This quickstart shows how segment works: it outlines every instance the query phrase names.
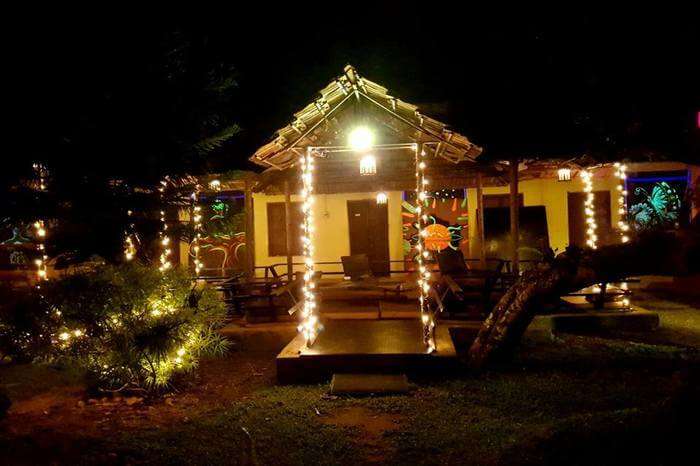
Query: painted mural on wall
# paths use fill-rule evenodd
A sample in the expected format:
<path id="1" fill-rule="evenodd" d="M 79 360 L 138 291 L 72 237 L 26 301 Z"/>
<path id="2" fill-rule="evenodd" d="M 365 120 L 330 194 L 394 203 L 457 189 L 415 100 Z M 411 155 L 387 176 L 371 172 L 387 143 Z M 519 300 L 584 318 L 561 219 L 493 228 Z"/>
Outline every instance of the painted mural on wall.
<path id="1" fill-rule="evenodd" d="M 31 266 L 31 262 L 35 255 L 36 248 L 33 239 L 33 230 L 31 225 L 12 223 L 8 217 L 0 222 L 0 270 L 7 270 L 27 269 Z"/>
<path id="2" fill-rule="evenodd" d="M 468 235 L 468 214 L 466 189 L 444 189 L 427 193 L 428 197 L 423 204 L 424 211 L 428 216 L 426 231 L 425 245 L 431 255 L 448 248 L 456 250 L 460 249 L 467 257 L 469 252 Z M 416 222 L 417 221 L 415 192 L 404 192 L 402 206 L 403 242 L 404 259 L 412 262 L 417 252 L 415 248 L 418 241 Z"/>
<path id="3" fill-rule="evenodd" d="M 200 259 L 203 264 L 204 269 L 231 269 L 238 270 L 243 268 L 245 263 L 245 230 L 243 194 L 232 192 L 219 192 L 209 195 L 201 195 L 201 204 L 203 208 L 202 230 L 203 236 L 200 242 Z M 190 255 L 194 258 L 194 253 L 190 250 Z"/>
<path id="4" fill-rule="evenodd" d="M 661 174 L 656 176 L 638 177 L 632 177 L 628 179 L 627 190 L 629 194 L 629 220 L 634 229 L 638 231 L 675 229 L 687 224 L 689 217 L 689 206 L 690 200 L 687 195 L 688 183 L 687 174 Z"/>

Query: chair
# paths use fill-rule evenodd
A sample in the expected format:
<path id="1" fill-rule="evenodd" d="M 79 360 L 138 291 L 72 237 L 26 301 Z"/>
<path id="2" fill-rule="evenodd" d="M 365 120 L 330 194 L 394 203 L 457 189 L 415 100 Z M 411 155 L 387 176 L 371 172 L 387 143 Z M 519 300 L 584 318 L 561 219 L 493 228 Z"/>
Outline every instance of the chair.
<path id="1" fill-rule="evenodd" d="M 341 256 L 341 259 L 344 275 L 353 281 L 357 281 L 367 279 L 373 277 L 368 256 L 365 254 L 355 254 L 357 255 Z"/>
<path id="2" fill-rule="evenodd" d="M 448 302 L 448 298 L 452 297 L 453 301 L 475 304 L 477 314 L 485 315 L 489 309 L 491 301 L 491 296 L 495 289 L 498 282 L 504 280 L 503 269 L 505 265 L 505 260 L 489 261 L 493 265 L 487 269 L 473 269 L 468 267 L 461 250 L 455 250 L 448 248 L 437 254 L 438 263 L 441 276 L 439 286 L 441 290 L 440 297 L 443 302 Z"/>
<path id="3" fill-rule="evenodd" d="M 300 276 L 291 277 L 285 282 L 282 277 L 278 274 L 274 267 L 269 267 L 268 270 L 272 277 L 270 278 L 260 278 L 250 277 L 246 278 L 241 274 L 227 280 L 220 285 L 220 289 L 224 292 L 225 301 L 232 304 L 236 313 L 240 315 L 245 314 L 249 314 L 250 309 L 246 309 L 246 304 L 251 302 L 263 300 L 267 303 L 266 308 L 270 318 L 274 320 L 276 315 L 275 311 L 274 298 L 278 298 L 286 294 L 290 299 L 294 310 L 298 302 L 295 293 L 300 286 L 302 280 Z"/>

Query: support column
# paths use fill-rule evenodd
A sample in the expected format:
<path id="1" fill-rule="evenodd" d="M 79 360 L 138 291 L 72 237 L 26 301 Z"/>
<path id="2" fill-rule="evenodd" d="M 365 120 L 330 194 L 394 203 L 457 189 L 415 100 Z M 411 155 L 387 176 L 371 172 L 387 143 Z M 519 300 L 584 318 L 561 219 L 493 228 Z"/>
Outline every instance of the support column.
<path id="1" fill-rule="evenodd" d="M 511 249 L 512 271 L 517 274 L 519 270 L 519 259 L 518 255 L 519 239 L 519 217 L 518 174 L 518 167 L 519 163 L 517 157 L 510 160 L 510 220 L 511 242 Z"/>
<path id="2" fill-rule="evenodd" d="M 253 200 L 252 193 L 252 181 L 246 179 L 244 189 L 245 227 L 246 249 L 246 272 L 250 278 L 253 278 L 255 274 L 255 245 Z"/>
<path id="3" fill-rule="evenodd" d="M 479 171 L 477 174 L 477 212 L 476 210 L 477 233 L 479 241 L 479 253 L 480 265 L 482 269 L 486 269 L 486 257 L 485 242 L 483 202 L 483 184 L 482 175 Z"/>
<path id="4" fill-rule="evenodd" d="M 293 244 L 293 239 L 292 235 L 293 229 L 292 219 L 293 215 L 292 213 L 291 196 L 290 182 L 287 180 L 284 181 L 285 201 L 285 218 L 286 244 L 287 278 L 290 283 L 293 279 L 293 256 L 292 252 Z"/>

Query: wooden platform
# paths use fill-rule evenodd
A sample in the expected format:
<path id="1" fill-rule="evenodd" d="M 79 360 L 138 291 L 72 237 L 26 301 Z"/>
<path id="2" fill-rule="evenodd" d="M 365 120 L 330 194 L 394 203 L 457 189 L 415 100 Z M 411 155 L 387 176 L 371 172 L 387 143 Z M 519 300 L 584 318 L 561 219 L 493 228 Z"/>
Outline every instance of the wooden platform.
<path id="1" fill-rule="evenodd" d="M 329 380 L 333 374 L 344 373 L 366 373 L 413 374 L 444 371 L 454 369 L 458 366 L 458 357 L 447 325 L 439 325 L 436 329 L 436 352 L 428 353 L 421 339 L 422 327 L 417 318 L 412 320 L 327 320 L 324 328 L 311 348 L 304 348 L 303 335 L 298 335 L 281 351 L 276 360 L 278 382 L 282 384 L 312 382 Z"/>

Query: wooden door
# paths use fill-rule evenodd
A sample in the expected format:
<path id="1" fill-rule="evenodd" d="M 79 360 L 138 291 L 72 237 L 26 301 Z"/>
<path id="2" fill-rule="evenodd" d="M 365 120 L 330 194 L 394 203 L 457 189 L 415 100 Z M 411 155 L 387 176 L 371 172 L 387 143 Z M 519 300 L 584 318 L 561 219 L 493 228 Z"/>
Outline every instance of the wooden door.
<path id="1" fill-rule="evenodd" d="M 569 235 L 569 244 L 584 247 L 586 244 L 586 234 L 584 206 L 585 198 L 587 194 L 583 192 L 570 192 L 568 195 L 568 213 Z M 610 191 L 595 191 L 594 207 L 595 209 L 595 221 L 597 225 L 596 234 L 598 238 L 597 244 L 600 246 L 614 243 L 614 234 L 611 223 L 611 214 Z"/>
<path id="2" fill-rule="evenodd" d="M 355 201 L 347 201 L 350 245 L 350 255 L 367 254 L 373 274 L 379 276 L 389 274 L 388 214 L 387 205 L 383 204 L 378 205 L 375 200 L 357 200 Z"/>

